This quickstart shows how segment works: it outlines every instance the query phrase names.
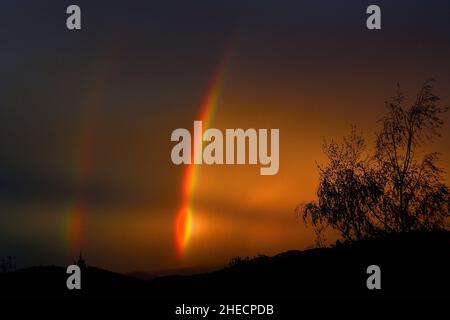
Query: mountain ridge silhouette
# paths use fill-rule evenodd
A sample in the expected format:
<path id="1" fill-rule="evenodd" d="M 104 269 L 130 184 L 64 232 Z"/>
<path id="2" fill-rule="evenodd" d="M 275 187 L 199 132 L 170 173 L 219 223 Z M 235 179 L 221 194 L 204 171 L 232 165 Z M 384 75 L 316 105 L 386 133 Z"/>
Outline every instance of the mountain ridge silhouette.
<path id="1" fill-rule="evenodd" d="M 176 299 L 274 299 L 278 300 L 303 299 L 361 299 L 428 298 L 450 299 L 450 278 L 447 273 L 450 268 L 450 232 L 445 230 L 431 232 L 413 232 L 401 234 L 392 234 L 376 239 L 363 240 L 348 244 L 338 244 L 331 247 L 310 249 L 302 251 L 290 250 L 270 257 L 260 256 L 250 259 L 238 259 L 220 270 L 191 275 L 169 275 L 146 280 L 89 266 L 82 272 L 82 289 L 69 291 L 66 287 L 66 267 L 50 266 L 33 267 L 0 274 L 0 300 L 9 299 L 103 299 L 107 298 L 170 301 Z M 367 267 L 374 264 L 381 268 L 381 290 L 368 290 L 366 286 Z"/>

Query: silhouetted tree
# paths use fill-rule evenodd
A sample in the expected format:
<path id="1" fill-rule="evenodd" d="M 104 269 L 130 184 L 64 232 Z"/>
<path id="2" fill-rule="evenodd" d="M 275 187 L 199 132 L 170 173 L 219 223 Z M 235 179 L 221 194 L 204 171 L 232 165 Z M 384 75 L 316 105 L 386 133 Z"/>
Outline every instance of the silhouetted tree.
<path id="1" fill-rule="evenodd" d="M 243 257 L 237 256 L 232 258 L 229 262 L 227 266 L 227 268 L 234 268 L 239 267 L 248 266 L 256 264 L 260 264 L 268 261 L 269 257 L 265 255 L 261 254 L 258 254 L 258 255 L 251 258 L 249 256 Z"/>
<path id="2" fill-rule="evenodd" d="M 3 258 L 0 264 L 0 272 L 4 273 L 9 272 L 16 270 L 16 265 L 14 260 L 16 260 L 11 256 L 6 257 L 8 258 Z"/>
<path id="3" fill-rule="evenodd" d="M 82 253 L 80 252 L 78 259 L 74 264 L 78 265 L 81 269 L 85 269 L 87 266 L 85 259 L 82 257 Z"/>
<path id="4" fill-rule="evenodd" d="M 300 205 L 296 210 L 297 215 L 302 216 L 304 223 L 311 222 L 316 231 L 316 235 L 321 236 L 325 226 L 339 231 L 345 240 L 355 240 L 367 237 L 373 237 L 386 232 L 402 232 L 414 230 L 430 230 L 444 227 L 445 219 L 450 216 L 450 191 L 443 181 L 443 170 L 437 166 L 438 152 L 426 153 L 425 144 L 440 136 L 439 132 L 443 125 L 441 114 L 449 110 L 436 104 L 439 99 L 432 91 L 432 79 L 424 83 L 413 105 L 404 109 L 405 98 L 398 85 L 396 94 L 387 105 L 388 112 L 382 120 L 382 129 L 377 135 L 374 153 L 369 155 L 366 151 L 366 142 L 353 126 L 349 135 L 340 143 L 333 141 L 324 144 L 323 149 L 329 161 L 325 166 L 318 165 L 319 175 L 318 200 Z"/>

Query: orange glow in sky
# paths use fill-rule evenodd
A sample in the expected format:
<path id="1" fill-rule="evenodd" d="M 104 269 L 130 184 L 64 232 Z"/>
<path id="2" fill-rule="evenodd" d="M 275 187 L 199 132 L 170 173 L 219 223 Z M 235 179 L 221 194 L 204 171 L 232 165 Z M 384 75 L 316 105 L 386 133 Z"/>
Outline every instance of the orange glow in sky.
<path id="1" fill-rule="evenodd" d="M 177 253 L 179 257 L 183 256 L 190 238 L 191 230 L 192 232 L 193 208 L 192 198 L 195 190 L 196 182 L 200 167 L 193 162 L 186 167 L 182 184 L 182 200 L 181 205 L 175 220 L 175 237 Z M 207 129 L 210 125 L 217 107 L 218 102 L 221 94 L 221 90 L 226 76 L 226 71 L 229 64 L 230 54 L 228 50 L 224 58 L 217 71 L 210 86 L 200 112 L 200 119 L 203 123 L 203 130 Z M 201 157 L 201 148 L 195 148 L 195 146 L 199 146 L 203 143 L 202 138 L 202 134 L 197 138 L 201 141 L 194 141 L 193 146 L 194 146 L 193 155 L 195 157 Z"/>

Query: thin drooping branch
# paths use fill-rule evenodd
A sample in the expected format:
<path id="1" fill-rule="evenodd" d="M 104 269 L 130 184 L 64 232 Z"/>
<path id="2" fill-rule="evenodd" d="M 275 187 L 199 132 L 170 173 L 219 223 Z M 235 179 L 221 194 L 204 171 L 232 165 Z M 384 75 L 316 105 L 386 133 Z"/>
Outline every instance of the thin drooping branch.
<path id="1" fill-rule="evenodd" d="M 417 159 L 422 150 L 424 142 L 430 141 L 439 136 L 443 123 L 441 115 L 449 109 L 436 104 L 440 100 L 432 91 L 433 80 L 428 80 L 423 85 L 413 105 L 408 108 L 402 107 L 405 99 L 398 85 L 396 94 L 387 105 L 388 111 L 382 122 L 382 129 L 376 136 L 375 151 L 371 154 L 366 151 L 366 145 L 363 137 L 353 127 L 349 135 L 344 138 L 342 144 L 332 140 L 329 144 L 324 143 L 323 149 L 329 161 L 325 166 L 318 165 L 319 175 L 318 200 L 300 205 L 296 210 L 298 216 L 302 216 L 304 223 L 311 223 L 316 231 L 316 235 L 321 237 L 325 227 L 330 227 L 340 232 L 343 238 L 350 241 L 366 237 L 375 237 L 381 233 L 440 228 L 445 227 L 445 221 L 450 215 L 450 191 L 443 181 L 443 170 L 437 166 L 438 153 L 426 153 L 422 160 Z"/>

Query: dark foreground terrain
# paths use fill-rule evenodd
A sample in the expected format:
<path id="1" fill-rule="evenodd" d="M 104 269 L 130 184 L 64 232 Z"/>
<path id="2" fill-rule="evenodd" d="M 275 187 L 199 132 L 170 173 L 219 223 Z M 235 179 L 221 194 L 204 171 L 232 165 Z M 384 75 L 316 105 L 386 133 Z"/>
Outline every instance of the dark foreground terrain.
<path id="1" fill-rule="evenodd" d="M 236 260 L 233 264 L 219 271 L 189 276 L 169 276 L 157 278 L 149 281 L 118 274 L 92 267 L 82 270 L 82 290 L 69 291 L 66 287 L 66 270 L 62 267 L 36 267 L 0 274 L 0 300 L 10 299 L 17 300 L 27 299 L 42 300 L 54 299 L 75 301 L 86 300 L 124 299 L 166 303 L 173 301 L 219 301 L 224 302 L 238 299 L 256 301 L 333 300 L 359 300 L 426 299 L 439 299 L 450 300 L 450 232 L 446 231 L 400 234 L 387 236 L 379 239 L 362 241 L 348 245 L 338 245 L 328 248 L 285 252 L 272 257 L 261 256 L 253 259 Z M 373 263 L 381 268 L 381 290 L 368 290 L 366 286 L 366 268 Z"/>

